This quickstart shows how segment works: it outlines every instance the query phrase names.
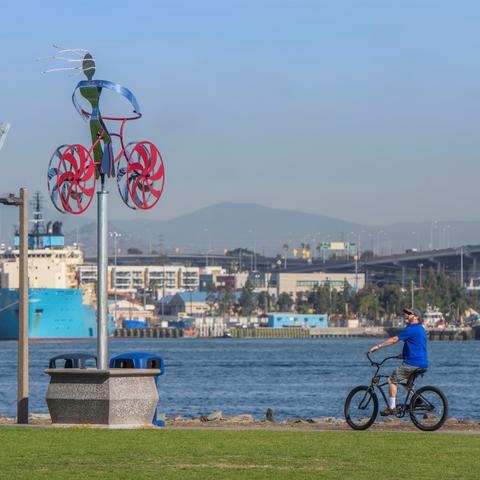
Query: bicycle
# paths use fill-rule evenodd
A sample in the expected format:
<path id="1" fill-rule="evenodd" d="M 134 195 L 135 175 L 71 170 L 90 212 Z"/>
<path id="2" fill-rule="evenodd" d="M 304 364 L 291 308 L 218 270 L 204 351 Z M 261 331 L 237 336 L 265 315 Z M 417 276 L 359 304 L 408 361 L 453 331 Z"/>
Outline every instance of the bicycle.
<path id="1" fill-rule="evenodd" d="M 408 414 L 414 425 L 422 431 L 433 431 L 439 429 L 447 419 L 448 413 L 448 400 L 442 391 L 436 387 L 430 386 L 424 386 L 415 391 L 414 384 L 416 379 L 425 374 L 426 369 L 418 368 L 410 376 L 404 386 L 407 390 L 404 403 L 397 406 L 396 418 L 402 418 Z M 378 414 L 379 402 L 376 390 L 380 391 L 384 401 L 388 405 L 387 397 L 382 387 L 388 385 L 388 375 L 379 374 L 381 368 L 386 361 L 393 359 L 402 359 L 402 356 L 392 356 L 384 358 L 381 362 L 374 362 L 368 352 L 367 357 L 372 367 L 376 368 L 369 386 L 361 385 L 352 389 L 345 400 L 344 413 L 347 423 L 353 430 L 366 430 L 374 423 Z"/>

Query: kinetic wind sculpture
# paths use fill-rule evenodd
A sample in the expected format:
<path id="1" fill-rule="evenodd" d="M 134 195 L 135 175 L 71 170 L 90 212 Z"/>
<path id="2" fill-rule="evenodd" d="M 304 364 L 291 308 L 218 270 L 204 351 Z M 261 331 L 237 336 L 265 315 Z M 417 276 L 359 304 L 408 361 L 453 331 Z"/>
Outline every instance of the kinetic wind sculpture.
<path id="1" fill-rule="evenodd" d="M 45 72 L 72 70 L 79 74 L 83 73 L 88 78 L 78 83 L 72 95 L 72 100 L 75 108 L 83 119 L 89 123 L 92 144 L 88 149 L 80 144 L 64 145 L 57 148 L 51 158 L 48 170 L 48 186 L 50 198 L 57 209 L 63 213 L 81 214 L 88 208 L 93 198 L 97 179 L 101 182 L 97 195 L 97 322 L 98 326 L 97 339 L 97 367 L 101 370 L 108 369 L 108 333 L 107 324 L 108 302 L 107 286 L 108 268 L 108 222 L 107 201 L 108 193 L 105 189 L 105 179 L 111 177 L 116 177 L 118 189 L 122 199 L 127 206 L 133 209 L 147 210 L 156 205 L 163 192 L 165 175 L 162 157 L 156 146 L 150 140 L 124 144 L 124 130 L 127 122 L 141 118 L 140 107 L 132 92 L 119 84 L 104 80 L 93 80 L 95 69 L 95 60 L 88 51 L 81 49 L 68 49 L 56 47 L 60 53 L 71 54 L 75 58 L 54 56 L 48 58 L 68 61 L 78 65 L 71 67 L 49 69 Z M 100 109 L 100 99 L 103 89 L 111 90 L 125 97 L 133 108 L 133 114 L 125 117 L 102 116 Z M 105 121 L 120 122 L 118 132 L 109 131 Z M 91 105 L 88 111 L 80 105 L 79 94 Z M 120 152 L 114 156 L 113 139 L 119 139 Z"/>
<path id="2" fill-rule="evenodd" d="M 151 142 L 146 140 L 124 144 L 124 130 L 127 122 L 139 119 L 142 115 L 137 100 L 131 91 L 123 86 L 106 80 L 94 80 L 95 68 L 95 60 L 88 51 L 81 49 L 68 49 L 56 47 L 63 54 L 72 54 L 74 58 L 54 56 L 46 58 L 65 61 L 79 64 L 72 67 L 52 68 L 43 73 L 68 70 L 76 70 L 78 75 L 82 73 L 88 78 L 78 83 L 72 95 L 73 105 L 84 121 L 89 123 L 92 145 L 87 148 L 80 144 L 62 145 L 57 148 L 51 158 L 48 170 L 48 188 L 50 197 L 56 209 L 63 213 L 81 214 L 88 208 L 94 196 L 96 182 L 99 178 L 103 188 L 106 177 L 116 177 L 118 190 L 124 203 L 132 209 L 148 210 L 156 205 L 163 193 L 165 176 L 163 159 L 157 147 Z M 123 96 L 133 106 L 133 114 L 125 117 L 103 116 L 100 111 L 100 98 L 104 89 L 113 91 Z M 117 133 L 108 130 L 106 121 L 120 123 Z M 80 105 L 79 94 L 91 105 L 88 111 Z M 113 139 L 118 139 L 120 149 L 117 155 L 114 154 Z"/>

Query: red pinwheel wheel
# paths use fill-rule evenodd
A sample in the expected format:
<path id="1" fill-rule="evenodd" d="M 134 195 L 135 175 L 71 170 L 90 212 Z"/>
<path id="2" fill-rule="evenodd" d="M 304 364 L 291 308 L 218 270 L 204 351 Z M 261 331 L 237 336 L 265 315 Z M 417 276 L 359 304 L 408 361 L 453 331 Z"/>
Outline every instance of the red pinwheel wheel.
<path id="1" fill-rule="evenodd" d="M 74 214 L 81 214 L 89 207 L 94 195 L 96 178 L 95 171 L 95 165 L 89 150 L 78 144 L 72 145 L 63 145 L 56 150 L 51 159 L 48 174 L 48 183 L 50 196 L 55 207 L 63 213 L 68 212 Z"/>
<path id="2" fill-rule="evenodd" d="M 164 187 L 165 173 L 164 165 L 162 157 L 159 151 L 155 145 L 148 141 L 143 141 L 136 143 L 135 142 L 128 144 L 125 148 L 125 154 L 119 162 L 117 169 L 117 183 L 120 194 L 126 205 L 133 209 L 139 209 L 146 210 L 155 206 L 162 195 Z"/>

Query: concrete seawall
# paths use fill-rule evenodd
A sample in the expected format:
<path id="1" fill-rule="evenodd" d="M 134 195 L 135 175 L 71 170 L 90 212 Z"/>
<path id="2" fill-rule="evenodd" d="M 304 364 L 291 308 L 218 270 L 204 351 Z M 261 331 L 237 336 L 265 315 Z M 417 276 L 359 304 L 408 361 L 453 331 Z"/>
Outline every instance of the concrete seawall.
<path id="1" fill-rule="evenodd" d="M 291 338 L 384 338 L 395 335 L 402 329 L 398 329 L 379 327 L 360 327 L 354 328 L 340 327 L 318 328 L 291 327 L 281 328 L 258 327 L 250 327 L 246 328 L 231 328 L 229 332 L 232 338 L 256 338 L 260 339 Z M 182 328 L 122 328 L 116 330 L 113 336 L 117 338 L 181 338 L 185 335 Z M 480 339 L 479 333 L 470 327 L 453 328 L 442 329 L 428 329 L 427 333 L 429 340 L 437 340 L 444 341 Z"/>
<path id="2" fill-rule="evenodd" d="M 383 327 L 362 327 L 352 328 L 342 327 L 314 328 L 290 327 L 284 328 L 253 327 L 249 328 L 234 328 L 229 331 L 233 338 L 339 338 L 386 338 L 397 334 L 397 330 L 387 329 Z M 474 333 L 472 328 L 447 328 L 445 329 L 438 329 L 428 330 L 427 333 L 429 340 L 470 340 L 475 339 Z"/>
<path id="3" fill-rule="evenodd" d="M 376 337 L 383 337 L 387 336 L 385 329 L 381 327 L 338 328 L 334 327 L 330 328 L 312 328 L 292 327 L 280 328 L 258 327 L 253 327 L 249 328 L 236 328 L 229 330 L 233 338 L 324 338 Z"/>
<path id="4" fill-rule="evenodd" d="M 155 328 L 120 328 L 115 330 L 113 337 L 122 338 L 179 338 L 184 336 L 183 329 L 179 328 Z"/>

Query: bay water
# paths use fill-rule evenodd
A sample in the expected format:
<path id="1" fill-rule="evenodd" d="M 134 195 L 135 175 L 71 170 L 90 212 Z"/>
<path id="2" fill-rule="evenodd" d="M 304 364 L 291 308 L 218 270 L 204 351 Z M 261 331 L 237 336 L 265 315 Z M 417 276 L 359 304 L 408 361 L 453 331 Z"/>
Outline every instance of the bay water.
<path id="1" fill-rule="evenodd" d="M 168 416 L 180 415 L 186 417 L 208 414 L 220 410 L 226 415 L 249 413 L 262 420 L 268 407 L 273 409 L 275 419 L 297 418 L 342 417 L 344 400 L 350 389 L 359 384 L 368 384 L 373 370 L 364 354 L 373 345 L 378 343 L 378 339 L 271 339 L 267 340 L 207 339 L 109 339 L 109 356 L 135 351 L 159 354 L 165 360 L 166 372 L 159 380 L 160 410 Z M 458 418 L 480 419 L 480 341 L 429 342 L 430 367 L 424 378 L 418 381 L 417 385 L 434 385 L 440 387 L 448 397 L 451 416 Z M 38 341 L 30 343 L 30 412 L 47 413 L 45 398 L 49 378 L 44 372 L 50 357 L 70 352 L 96 353 L 96 341 Z M 0 342 L 0 415 L 16 416 L 17 361 L 17 342 Z M 401 352 L 401 346 L 397 345 L 373 354 L 378 359 Z M 390 372 L 399 361 L 390 361 L 385 373 Z"/>

